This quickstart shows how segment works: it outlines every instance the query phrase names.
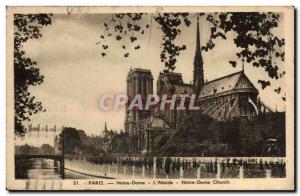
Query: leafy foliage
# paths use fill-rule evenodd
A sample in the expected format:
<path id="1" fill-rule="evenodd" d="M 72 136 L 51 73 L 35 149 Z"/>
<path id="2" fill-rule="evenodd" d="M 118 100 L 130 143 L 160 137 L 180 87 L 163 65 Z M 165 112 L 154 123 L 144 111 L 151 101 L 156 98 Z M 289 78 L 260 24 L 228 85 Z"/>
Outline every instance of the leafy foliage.
<path id="1" fill-rule="evenodd" d="M 62 131 L 59 136 L 59 144 L 62 149 L 63 146 L 64 150 L 64 153 L 67 154 L 74 154 L 75 152 L 76 147 L 77 149 L 81 147 L 81 140 L 79 132 L 80 131 L 76 129 L 71 127 L 65 127 Z"/>
<path id="2" fill-rule="evenodd" d="M 231 121 L 221 122 L 215 121 L 209 117 L 200 113 L 195 113 L 187 117 L 182 123 L 176 132 L 162 145 L 156 150 L 158 155 L 169 156 L 265 156 L 264 151 L 267 140 L 272 139 L 277 141 L 277 150 L 272 154 L 268 154 L 268 156 L 285 156 L 285 113 L 273 113 L 263 114 L 252 120 L 242 119 L 234 119 Z"/>
<path id="3" fill-rule="evenodd" d="M 141 19 L 149 14 L 143 13 L 119 13 L 113 15 L 112 19 L 109 24 L 105 23 L 103 24 L 106 30 L 106 35 L 100 35 L 100 41 L 96 43 L 102 46 L 102 50 L 101 54 L 104 58 L 108 52 L 107 51 L 109 47 L 105 43 L 105 36 L 110 37 L 114 35 L 116 41 L 123 41 L 127 39 L 133 46 L 133 50 L 139 50 L 142 46 L 138 42 L 138 37 L 145 34 L 146 31 L 149 30 L 151 35 L 152 18 L 158 25 L 158 28 L 160 28 L 162 33 L 162 42 L 161 46 L 162 50 L 160 56 L 161 62 L 165 63 L 165 72 L 172 71 L 175 69 L 176 60 L 176 56 L 179 56 L 180 52 L 186 49 L 186 45 L 180 45 L 176 44 L 176 38 L 180 35 L 182 26 L 189 27 L 191 23 L 188 17 L 189 13 L 164 13 L 155 15 L 151 15 L 151 24 L 145 23 L 145 21 Z M 124 52 L 124 57 L 126 58 L 130 56 L 130 52 Z M 129 46 L 121 45 L 123 50 L 129 49 Z"/>
<path id="4" fill-rule="evenodd" d="M 279 19 L 280 15 L 276 13 L 242 12 L 219 12 L 215 13 L 199 13 L 199 16 L 204 18 L 208 23 L 208 28 L 210 28 L 210 37 L 206 43 L 202 45 L 201 50 L 206 52 L 215 48 L 215 39 L 227 39 L 229 32 L 233 32 L 234 37 L 233 42 L 240 51 L 236 53 L 236 58 L 253 66 L 262 68 L 267 72 L 270 79 L 279 79 L 283 77 L 286 71 L 279 71 L 278 63 L 284 62 L 285 54 L 284 50 L 285 40 L 276 36 L 272 31 L 274 28 L 278 27 Z M 157 23 L 157 27 L 162 31 L 162 40 L 160 56 L 161 61 L 165 66 L 164 72 L 174 71 L 176 67 L 177 58 L 180 54 L 180 52 L 186 49 L 186 45 L 180 45 L 176 44 L 176 40 L 184 28 L 188 28 L 191 23 L 190 17 L 188 13 L 157 13 L 150 16 L 150 23 L 146 19 L 149 14 L 143 13 L 119 13 L 114 15 L 109 23 L 103 23 L 106 30 L 106 35 L 100 35 L 100 41 L 96 44 L 101 44 L 103 48 L 101 54 L 104 58 L 108 53 L 108 47 L 103 47 L 107 37 L 114 36 L 117 41 L 123 41 L 122 48 L 124 51 L 124 58 L 129 57 L 129 53 L 125 51 L 131 47 L 124 44 L 124 40 L 129 39 L 131 44 L 136 49 L 140 49 L 142 45 L 137 46 L 138 38 L 145 34 L 146 31 L 149 31 L 150 37 L 153 23 L 153 19 Z M 261 84 L 263 89 L 271 85 L 269 80 L 261 79 L 257 82 Z M 235 58 L 228 62 L 235 68 L 238 64 Z"/>
<path id="5" fill-rule="evenodd" d="M 162 14 L 158 14 L 155 18 L 155 20 L 159 25 L 163 33 L 162 44 L 162 50 L 160 55 L 161 61 L 165 63 L 165 72 L 172 71 L 176 68 L 175 64 L 177 61 L 175 56 L 179 56 L 180 52 L 181 51 L 186 49 L 186 45 L 177 45 L 175 41 L 177 36 L 181 34 L 181 29 L 180 29 L 182 21 L 183 21 L 185 26 L 189 27 L 191 23 L 188 18 L 187 18 L 189 14 L 187 13 L 166 13 Z"/>
<path id="6" fill-rule="evenodd" d="M 112 153 L 121 153 L 125 154 L 133 151 L 133 142 L 127 133 L 122 132 L 120 133 L 116 133 L 112 138 L 111 145 L 113 146 L 112 151 Z"/>
<path id="7" fill-rule="evenodd" d="M 207 144 L 211 144 L 211 140 L 213 139 L 213 131 L 207 131 L 211 130 L 210 125 L 214 120 L 208 116 L 203 115 L 199 112 L 195 112 L 187 117 L 182 123 L 178 129 L 170 139 L 159 151 L 165 154 L 172 156 L 197 156 L 207 152 Z"/>
<path id="8" fill-rule="evenodd" d="M 272 31 L 272 29 L 278 27 L 278 24 L 280 15 L 272 12 L 264 13 L 255 12 L 247 13 L 237 13 L 226 12 L 222 13 L 208 14 L 206 19 L 212 24 L 211 30 L 211 34 L 208 46 L 204 47 L 204 50 L 211 49 L 215 46 L 213 40 L 219 37 L 226 40 L 226 34 L 231 31 L 236 32 L 233 41 L 237 48 L 240 48 L 240 51 L 236 53 L 237 58 L 248 63 L 250 63 L 255 67 L 261 67 L 266 71 L 271 79 L 278 79 L 283 77 L 285 73 L 284 71 L 279 72 L 278 62 L 284 62 L 285 56 L 284 48 L 285 40 L 276 36 Z M 258 83 L 262 84 L 262 89 L 270 85 L 270 81 L 259 80 Z M 236 61 L 228 61 L 234 67 L 237 65 Z"/>
<path id="9" fill-rule="evenodd" d="M 95 43 L 101 45 L 102 49 L 101 56 L 104 57 L 109 53 L 109 47 L 106 43 L 105 36 L 108 37 L 112 37 L 114 32 L 114 34 L 115 40 L 118 41 L 123 42 L 128 41 L 132 44 L 134 49 L 136 50 L 140 49 L 141 46 L 137 44 L 137 36 L 141 34 L 144 34 L 145 30 L 145 29 L 149 28 L 149 25 L 143 25 L 139 22 L 142 18 L 143 15 L 147 15 L 148 14 L 140 13 L 116 13 L 118 14 L 114 14 L 110 22 L 108 23 L 103 23 L 105 30 L 106 35 L 102 35 L 101 34 L 99 42 Z M 126 47 L 123 43 L 122 48 L 124 51 L 124 55 L 123 53 L 124 58 L 130 57 L 130 53 L 126 52 L 125 50 L 130 48 Z"/>
<path id="10" fill-rule="evenodd" d="M 46 155 L 44 154 L 51 155 L 55 154 L 55 151 L 53 147 L 48 144 L 43 144 L 40 148 L 40 150 L 41 154 Z"/>
<path id="11" fill-rule="evenodd" d="M 42 83 L 44 77 L 40 74 L 39 69 L 34 66 L 38 63 L 26 57 L 23 48 L 23 44 L 30 39 L 37 39 L 41 37 L 40 29 L 44 26 L 51 25 L 51 14 L 30 14 L 26 15 L 20 14 L 15 14 L 14 17 L 14 93 L 15 101 L 14 99 L 15 117 L 15 134 L 19 136 L 23 136 L 27 131 L 23 124 L 23 121 L 30 121 L 30 116 L 40 111 L 44 111 L 41 102 L 37 101 L 34 96 L 32 96 L 28 90 L 29 86 L 33 86 L 38 85 Z"/>

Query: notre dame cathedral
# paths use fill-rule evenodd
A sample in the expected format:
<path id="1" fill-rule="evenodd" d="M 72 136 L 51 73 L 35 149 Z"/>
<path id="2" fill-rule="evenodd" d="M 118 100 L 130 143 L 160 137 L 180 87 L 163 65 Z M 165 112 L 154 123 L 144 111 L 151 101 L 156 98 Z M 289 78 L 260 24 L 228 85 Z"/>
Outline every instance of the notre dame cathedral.
<path id="1" fill-rule="evenodd" d="M 184 83 L 181 73 L 167 72 L 169 73 L 160 73 L 157 80 L 157 95 L 194 94 L 198 97 L 196 101 L 202 113 L 211 117 L 216 120 L 223 121 L 229 120 L 235 118 L 251 118 L 259 114 L 262 110 L 267 111 L 272 111 L 259 101 L 258 91 L 245 74 L 243 70 L 235 73 L 218 78 L 208 82 L 204 80 L 203 60 L 201 52 L 200 40 L 199 19 L 197 19 L 196 49 L 194 59 L 193 84 L 188 84 Z M 145 151 L 150 153 L 153 146 L 153 138 L 158 134 L 170 134 L 175 131 L 179 124 L 190 111 L 178 110 L 161 111 L 158 109 L 147 111 L 126 111 L 125 126 L 125 131 L 131 136 L 136 138 L 136 151 L 139 152 Z M 153 94 L 153 77 L 151 71 L 146 69 L 135 68 L 130 70 L 127 77 L 127 93 L 128 97 L 133 97 L 138 94 L 145 98 L 149 94 Z"/>

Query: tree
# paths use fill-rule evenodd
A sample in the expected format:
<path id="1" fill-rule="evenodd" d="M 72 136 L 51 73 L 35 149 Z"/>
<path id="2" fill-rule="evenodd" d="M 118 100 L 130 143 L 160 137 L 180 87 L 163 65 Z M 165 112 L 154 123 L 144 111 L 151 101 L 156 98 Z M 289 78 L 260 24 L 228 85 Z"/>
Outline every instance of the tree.
<path id="1" fill-rule="evenodd" d="M 63 146 L 65 155 L 66 154 L 74 154 L 76 149 L 79 149 L 81 146 L 81 139 L 78 130 L 74 128 L 70 127 L 65 127 L 62 132 L 59 136 L 59 145 L 62 146 Z"/>
<path id="2" fill-rule="evenodd" d="M 111 21 L 108 23 L 103 23 L 106 31 L 106 35 L 101 35 L 99 40 L 97 44 L 101 45 L 101 54 L 104 58 L 108 53 L 109 49 L 109 45 L 105 44 L 105 36 L 110 37 L 114 36 L 117 41 L 122 41 L 127 40 L 133 45 L 126 45 L 124 44 L 121 46 L 124 51 L 124 57 L 126 58 L 130 56 L 128 50 L 131 46 L 134 50 L 138 50 L 143 46 L 138 43 L 138 36 L 143 36 L 148 29 L 151 36 L 151 28 L 153 24 L 153 20 L 157 23 L 162 33 L 162 41 L 161 48 L 162 48 L 160 56 L 161 62 L 165 64 L 164 72 L 173 71 L 175 68 L 176 58 L 180 53 L 182 51 L 186 49 L 186 45 L 180 45 L 176 44 L 176 39 L 181 32 L 181 28 L 184 26 L 188 27 L 191 23 L 188 17 L 189 13 L 160 13 L 150 16 L 146 13 L 119 13 L 113 15 Z M 150 17 L 151 21 L 150 23 L 145 23 L 145 17 Z"/>
<path id="3" fill-rule="evenodd" d="M 153 154 L 158 154 L 159 156 L 162 147 L 167 143 L 168 143 L 169 139 L 170 139 L 168 135 L 161 133 L 160 134 L 155 137 L 154 136 L 154 140 L 153 144 L 154 143 L 152 148 L 153 150 L 152 149 L 153 153 L 152 151 Z"/>
<path id="4" fill-rule="evenodd" d="M 40 148 L 40 150 L 41 154 L 46 155 L 53 155 L 54 153 L 54 148 L 48 144 L 43 144 Z"/>
<path id="5" fill-rule="evenodd" d="M 101 147 L 97 146 L 96 146 L 93 144 L 81 144 L 80 149 L 85 155 L 99 156 L 100 155 L 105 153 L 105 152 Z M 100 145 L 99 143 L 98 145 Z"/>
<path id="6" fill-rule="evenodd" d="M 278 156 L 285 156 L 285 117 L 284 113 L 273 113 L 263 114 L 263 116 L 259 116 L 250 120 L 246 119 L 234 119 L 222 122 L 216 121 L 209 117 L 198 112 L 186 117 L 174 134 L 162 145 L 157 147 L 155 152 L 159 155 L 174 156 L 203 156 L 201 155 L 212 156 L 261 156 L 266 141 L 270 139 L 275 139 L 278 150 L 271 155 Z"/>
<path id="7" fill-rule="evenodd" d="M 255 67 L 262 67 L 268 74 L 269 78 L 276 80 L 283 77 L 285 73 L 284 69 L 280 71 L 278 65 L 280 62 L 284 62 L 285 56 L 284 47 L 285 43 L 285 39 L 280 38 L 271 31 L 278 26 L 280 14 L 271 12 L 265 13 L 254 12 L 248 13 L 243 12 L 239 13 L 224 12 L 224 13 L 211 14 L 207 15 L 207 20 L 213 25 L 211 28 L 210 44 L 202 48 L 205 50 L 211 49 L 215 46 L 213 40 L 219 37 L 226 40 L 226 34 L 231 31 L 236 32 L 233 41 L 236 47 L 240 49 L 240 51 L 236 53 L 237 58 L 244 62 L 245 61 Z M 260 79 L 258 81 L 263 89 L 272 84 L 269 80 Z M 281 87 L 273 89 L 276 93 L 280 94 L 281 90 Z M 237 62 L 232 60 L 228 62 L 235 67 Z M 282 100 L 285 100 L 284 96 Z"/>
<path id="8" fill-rule="evenodd" d="M 30 116 L 44 110 L 43 109 L 41 102 L 37 101 L 34 96 L 32 96 L 28 90 L 29 86 L 33 86 L 38 85 L 42 83 L 44 77 L 40 73 L 38 68 L 36 67 L 37 63 L 26 57 L 23 48 L 24 43 L 31 39 L 37 39 L 41 37 L 40 29 L 44 26 L 51 25 L 51 14 L 15 14 L 14 17 L 14 83 L 14 91 L 15 127 L 15 134 L 19 136 L 24 136 L 27 131 L 23 124 L 24 121 L 30 121 Z"/>
<path id="9" fill-rule="evenodd" d="M 229 144 L 230 149 L 235 152 L 239 152 L 241 147 L 240 127 L 240 119 L 235 119 L 233 120 L 225 122 L 222 122 L 221 134 L 221 142 L 225 144 Z"/>
<path id="10" fill-rule="evenodd" d="M 208 116 L 204 115 L 199 112 L 195 112 L 190 115 L 186 117 L 186 118 L 180 125 L 178 129 L 174 134 L 167 142 L 166 144 L 161 147 L 160 151 L 163 155 L 172 156 L 199 156 L 203 153 L 207 153 L 209 151 L 208 146 L 210 146 L 213 140 L 213 136 L 214 130 L 211 129 L 216 126 L 212 126 L 214 120 Z"/>
<path id="11" fill-rule="evenodd" d="M 267 72 L 270 79 L 279 79 L 284 76 L 285 71 L 279 69 L 278 64 L 284 61 L 285 54 L 284 51 L 285 40 L 274 35 L 272 30 L 278 26 L 280 15 L 277 13 L 241 12 L 220 12 L 216 13 L 199 13 L 199 16 L 204 18 L 208 23 L 208 28 L 210 28 L 210 39 L 202 46 L 201 50 L 206 52 L 213 49 L 215 45 L 214 39 L 227 39 L 228 32 L 233 32 L 234 37 L 233 40 L 235 46 L 241 50 L 236 55 L 239 60 L 255 67 L 261 67 Z M 176 40 L 184 28 L 188 28 L 192 22 L 189 13 L 159 13 L 155 14 L 139 13 L 118 13 L 113 15 L 110 22 L 104 22 L 105 32 L 100 37 L 99 43 L 102 57 L 108 56 L 110 47 L 106 42 L 106 38 L 115 38 L 116 41 L 123 42 L 120 46 L 124 51 L 124 58 L 129 58 L 128 48 L 136 50 L 140 49 L 142 45 L 138 43 L 138 38 L 144 35 L 147 30 L 151 36 L 151 31 L 154 20 L 156 23 L 156 27 L 160 29 L 162 33 L 161 51 L 160 56 L 161 61 L 165 66 L 164 72 L 174 71 L 176 67 L 177 58 L 180 54 L 180 52 L 186 49 L 186 45 L 180 45 L 176 44 Z M 263 89 L 271 85 L 270 81 L 266 78 L 257 80 Z M 285 100 L 285 96 L 280 87 L 275 87 L 273 91 L 281 95 L 283 100 Z M 235 67 L 237 64 L 236 59 L 232 59 L 228 63 Z M 128 40 L 130 44 L 126 45 L 124 40 Z M 149 17 L 151 22 L 146 21 Z"/>
<path id="12" fill-rule="evenodd" d="M 14 154 L 29 154 L 31 149 L 31 148 L 32 147 L 27 144 L 19 146 L 16 147 L 16 153 Z"/>

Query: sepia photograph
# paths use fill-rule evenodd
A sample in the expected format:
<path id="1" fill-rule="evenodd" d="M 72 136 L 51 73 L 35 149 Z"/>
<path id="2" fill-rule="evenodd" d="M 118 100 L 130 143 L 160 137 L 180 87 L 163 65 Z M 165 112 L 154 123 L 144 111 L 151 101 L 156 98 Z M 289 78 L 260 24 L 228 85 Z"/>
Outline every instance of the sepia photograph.
<path id="1" fill-rule="evenodd" d="M 7 189 L 28 191 L 45 190 L 182 190 L 294 190 L 295 167 L 294 76 L 295 67 L 294 52 L 294 7 L 121 7 L 18 7 L 8 6 L 7 11 Z"/>

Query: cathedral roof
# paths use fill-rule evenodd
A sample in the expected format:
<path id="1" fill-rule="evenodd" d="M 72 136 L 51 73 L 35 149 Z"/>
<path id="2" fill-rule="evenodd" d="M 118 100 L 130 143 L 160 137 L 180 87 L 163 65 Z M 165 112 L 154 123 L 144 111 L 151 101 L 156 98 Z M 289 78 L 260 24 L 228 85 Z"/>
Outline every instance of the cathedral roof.
<path id="1" fill-rule="evenodd" d="M 132 67 L 129 72 L 129 73 L 138 72 L 145 72 L 148 73 L 152 71 L 148 69 L 136 68 L 132 69 Z"/>
<path id="2" fill-rule="evenodd" d="M 175 85 L 175 93 L 178 94 L 193 94 L 194 90 L 193 86 L 190 84 L 182 84 L 178 85 Z"/>
<path id="3" fill-rule="evenodd" d="M 166 77 L 168 81 L 165 82 L 170 82 L 168 83 L 173 84 L 183 84 L 182 74 L 180 73 L 170 72 L 166 72 L 168 73 L 160 73 L 160 76 L 159 77 L 163 79 L 165 81 L 165 80 Z"/>
<path id="4" fill-rule="evenodd" d="M 152 70 L 137 68 L 131 69 L 133 68 L 131 68 L 128 73 L 127 78 L 128 79 L 132 77 L 150 77 L 152 80 L 153 78 L 151 71 Z"/>
<path id="5" fill-rule="evenodd" d="M 248 78 L 247 77 L 243 72 L 244 71 L 240 71 L 214 80 L 208 82 L 204 84 L 199 95 L 199 98 L 201 98 L 216 94 L 232 90 L 235 88 L 240 78 L 243 76 L 245 77 L 250 86 L 248 87 L 252 87 L 255 88 Z"/>

